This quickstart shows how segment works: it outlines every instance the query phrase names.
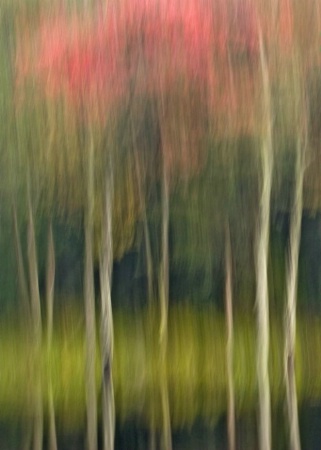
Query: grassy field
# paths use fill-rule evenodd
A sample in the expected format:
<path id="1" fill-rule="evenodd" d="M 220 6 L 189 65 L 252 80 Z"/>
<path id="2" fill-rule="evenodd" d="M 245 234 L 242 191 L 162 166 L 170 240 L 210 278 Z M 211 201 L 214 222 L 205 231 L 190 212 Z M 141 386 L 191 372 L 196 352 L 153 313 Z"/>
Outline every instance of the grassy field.
<path id="1" fill-rule="evenodd" d="M 76 427 L 84 423 L 85 413 L 84 366 L 84 331 L 83 320 L 80 314 L 70 312 L 57 320 L 51 350 L 43 342 L 40 365 L 35 363 L 33 347 L 26 331 L 9 320 L 1 325 L 0 338 L 0 415 L 5 418 L 33 415 L 33 381 L 37 372 L 41 371 L 43 399 L 46 413 L 48 407 L 49 389 L 51 383 L 57 419 L 67 427 Z M 224 317 L 209 309 L 203 310 L 181 307 L 170 310 L 168 350 L 166 369 L 172 422 L 174 427 L 190 426 L 198 416 L 212 424 L 226 408 L 225 322 Z M 117 414 L 120 421 L 136 416 L 147 423 L 154 416 L 157 425 L 161 418 L 160 403 L 160 373 L 158 345 L 158 329 L 156 316 L 150 319 L 147 313 L 133 314 L 122 312 L 115 312 L 115 326 L 114 381 Z M 297 346 L 297 384 L 299 401 L 321 399 L 321 324 L 319 320 L 301 318 L 298 323 Z M 255 356 L 255 324 L 253 318 L 237 317 L 235 323 L 234 375 L 236 406 L 239 414 L 256 406 Z M 282 326 L 274 326 L 271 331 L 270 368 L 272 402 L 284 401 L 282 366 Z M 99 348 L 97 344 L 97 393 L 100 393 Z"/>

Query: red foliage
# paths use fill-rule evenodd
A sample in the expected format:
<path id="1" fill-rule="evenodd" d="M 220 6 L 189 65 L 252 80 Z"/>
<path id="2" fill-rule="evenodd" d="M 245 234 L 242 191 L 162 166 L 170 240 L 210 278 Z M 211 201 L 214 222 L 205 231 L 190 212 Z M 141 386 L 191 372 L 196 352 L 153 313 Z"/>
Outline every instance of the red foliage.
<path id="1" fill-rule="evenodd" d="M 20 74 L 24 77 L 28 73 L 35 74 L 48 93 L 55 95 L 62 91 L 77 105 L 93 105 L 104 113 L 116 104 L 122 104 L 132 90 L 155 96 L 159 96 L 176 88 L 178 82 L 183 81 L 207 94 L 214 117 L 219 118 L 225 126 L 226 117 L 231 116 L 235 131 L 249 131 L 253 125 L 253 114 L 257 60 L 259 47 L 257 26 L 261 25 L 266 39 L 270 38 L 269 20 L 259 8 L 259 0 L 109 0 L 106 16 L 99 15 L 95 20 L 57 14 L 55 18 L 43 19 L 35 36 L 35 52 L 29 59 L 31 44 L 29 38 L 22 37 L 22 49 L 19 53 Z M 279 33 L 280 49 L 288 49 L 292 42 L 292 12 L 288 0 L 282 0 L 280 4 L 279 21 Z M 22 55 L 28 55 L 28 62 Z M 234 75 L 231 82 L 231 69 Z"/>
<path id="2" fill-rule="evenodd" d="M 293 11 L 291 7 L 290 0 L 281 0 L 279 7 L 279 38 L 280 46 L 282 46 L 282 50 L 289 51 L 293 48 Z"/>
<path id="3" fill-rule="evenodd" d="M 235 23 L 230 23 L 226 0 L 217 0 L 212 8 L 210 2 L 199 0 L 182 1 L 178 0 L 127 0 L 110 4 L 106 20 L 101 19 L 91 22 L 74 17 L 68 19 L 61 14 L 54 18 L 43 20 L 36 37 L 36 60 L 30 68 L 50 90 L 65 89 L 73 96 L 101 95 L 105 98 L 121 96 L 125 85 L 135 80 L 140 88 L 156 92 L 167 88 L 181 77 L 204 82 L 208 82 L 214 56 L 225 59 L 229 45 L 233 47 L 233 52 L 247 52 L 253 55 L 257 48 L 257 39 L 254 22 L 249 7 L 237 7 Z"/>
<path id="4" fill-rule="evenodd" d="M 250 57 L 256 57 L 259 51 L 258 26 L 260 21 L 257 10 L 255 1 L 251 0 L 243 0 L 241 1 L 237 1 L 233 3 L 229 13 L 230 21 L 230 42 L 232 51 L 239 54 L 246 53 Z"/>

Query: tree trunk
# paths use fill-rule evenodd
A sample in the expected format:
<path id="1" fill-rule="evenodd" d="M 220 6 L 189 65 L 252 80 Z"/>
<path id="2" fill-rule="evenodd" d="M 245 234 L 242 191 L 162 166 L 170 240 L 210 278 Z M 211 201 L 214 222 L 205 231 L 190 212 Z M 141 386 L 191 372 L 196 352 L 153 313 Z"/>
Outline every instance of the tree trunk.
<path id="1" fill-rule="evenodd" d="M 226 351 L 227 375 L 228 393 L 227 391 L 228 403 L 227 415 L 228 417 L 228 446 L 229 450 L 235 450 L 235 408 L 234 389 L 233 366 L 234 339 L 233 336 L 233 312 L 232 289 L 232 270 L 231 247 L 230 232 L 228 222 L 226 222 L 225 233 L 225 274 L 226 278 L 225 285 L 225 303 L 226 317 L 227 339 Z"/>
<path id="2" fill-rule="evenodd" d="M 93 137 L 90 133 L 90 140 L 88 149 L 86 173 L 87 179 L 87 201 L 85 211 L 85 253 L 84 276 L 85 312 L 86 342 L 86 397 L 87 419 L 87 436 L 88 450 L 97 450 L 97 408 L 96 385 L 95 367 L 96 353 L 95 307 L 94 290 L 93 252 L 93 226 L 94 204 L 94 146 Z"/>
<path id="3" fill-rule="evenodd" d="M 150 309 L 152 308 L 153 304 L 154 297 L 153 280 L 153 268 L 152 257 L 150 237 L 147 218 L 146 212 L 144 212 L 143 217 L 143 222 L 144 238 L 146 257 L 147 272 L 148 292 L 148 304 Z"/>
<path id="4" fill-rule="evenodd" d="M 145 184 L 142 183 L 143 174 L 141 168 L 141 163 L 136 143 L 135 131 L 134 128 L 133 121 L 131 121 L 132 128 L 133 150 L 137 185 L 140 207 L 142 211 L 143 229 L 147 274 L 147 290 L 148 312 L 148 321 L 147 325 L 148 329 L 148 336 L 152 339 L 154 322 L 153 319 L 154 287 L 153 265 L 150 236 L 146 208 L 146 199 Z M 156 450 L 155 420 L 153 406 L 150 413 L 149 440 L 149 450 Z"/>
<path id="5" fill-rule="evenodd" d="M 46 293 L 47 315 L 47 345 L 48 355 L 52 354 L 51 353 L 52 341 L 53 319 L 54 290 L 55 272 L 55 256 L 52 223 L 50 223 L 48 233 L 47 267 L 46 278 Z M 55 414 L 53 397 L 51 373 L 49 373 L 48 385 L 49 417 L 49 450 L 57 450 L 56 424 L 55 423 Z"/>
<path id="6" fill-rule="evenodd" d="M 138 193 L 140 205 L 142 211 L 143 225 L 144 243 L 146 255 L 147 278 L 148 292 L 148 305 L 151 310 L 154 298 L 153 283 L 153 268 L 151 247 L 147 216 L 146 211 L 145 188 L 142 182 L 143 174 L 141 168 L 141 164 L 137 147 L 133 121 L 131 121 L 132 128 L 133 150 L 134 159 L 136 176 Z"/>
<path id="7" fill-rule="evenodd" d="M 161 401 L 163 426 L 162 441 L 162 450 L 172 450 L 171 434 L 171 430 L 168 389 L 167 374 L 167 351 L 168 329 L 168 314 L 169 292 L 169 264 L 168 243 L 169 221 L 169 185 L 167 171 L 164 160 L 163 162 L 163 169 L 161 190 L 162 226 L 162 237 L 161 244 L 162 248 L 161 252 L 162 256 L 160 267 L 159 282 L 160 308 L 160 314 L 161 318 L 160 327 L 160 366 L 161 388 Z"/>
<path id="8" fill-rule="evenodd" d="M 256 296 L 257 320 L 257 376 L 259 400 L 259 446 L 260 450 L 271 450 L 271 420 L 270 387 L 268 370 L 269 350 L 269 307 L 268 284 L 268 259 L 269 239 L 270 217 L 270 209 L 272 182 L 273 158 L 272 133 L 272 123 L 270 99 L 270 85 L 265 53 L 262 40 L 262 36 L 260 36 L 260 56 L 263 82 L 262 84 L 263 92 L 264 120 L 265 130 L 261 147 L 261 155 L 262 187 L 260 202 L 259 213 L 256 248 L 256 275 L 257 279 Z"/>
<path id="9" fill-rule="evenodd" d="M 35 450 L 42 450 L 43 440 L 43 415 L 42 392 L 41 367 L 41 343 L 42 335 L 41 312 L 41 307 L 39 290 L 37 258 L 34 223 L 32 206 L 31 201 L 30 190 L 28 187 L 28 258 L 29 276 L 31 305 L 32 329 L 34 352 L 34 378 L 33 382 L 34 396 L 34 425 L 33 448 Z"/>
<path id="10" fill-rule="evenodd" d="M 32 208 L 31 201 L 29 193 L 28 210 L 29 219 L 28 228 L 28 256 L 29 274 L 30 286 L 31 306 L 31 310 L 35 340 L 36 344 L 40 346 L 41 342 L 42 329 L 41 320 L 41 315 L 40 296 L 39 291 L 38 270 L 37 255 L 35 233 Z"/>
<path id="11" fill-rule="evenodd" d="M 299 424 L 297 402 L 295 367 L 295 355 L 296 321 L 297 287 L 299 254 L 301 233 L 302 212 L 303 206 L 303 190 L 305 145 L 299 136 L 297 140 L 295 176 L 295 189 L 291 216 L 287 269 L 287 273 L 286 290 L 287 296 L 285 308 L 285 337 L 284 360 L 285 379 L 287 406 L 290 436 L 290 450 L 301 450 L 300 439 Z"/>
<path id="12" fill-rule="evenodd" d="M 47 343 L 50 348 L 52 341 L 53 319 L 53 314 L 54 292 L 55 270 L 55 256 L 54 243 L 53 236 L 52 223 L 50 223 L 48 231 L 47 252 L 47 259 L 46 282 L 46 295 L 47 317 Z"/>
<path id="13" fill-rule="evenodd" d="M 30 304 L 28 289 L 22 253 L 17 216 L 16 205 L 14 201 L 12 207 L 13 219 L 14 241 L 15 245 L 16 261 L 17 265 L 18 279 L 19 291 L 21 299 L 22 313 L 23 317 L 22 318 L 24 323 L 27 323 L 28 329 L 30 324 L 31 317 Z"/>
<path id="14" fill-rule="evenodd" d="M 100 273 L 101 295 L 101 357 L 102 379 L 103 443 L 104 450 L 114 450 L 115 425 L 115 410 L 112 373 L 113 357 L 113 322 L 111 296 L 112 270 L 113 260 L 112 223 L 113 201 L 113 168 L 111 155 L 109 155 L 107 163 L 105 181 L 105 194 L 103 207 L 102 228 L 102 247 L 100 257 Z"/>

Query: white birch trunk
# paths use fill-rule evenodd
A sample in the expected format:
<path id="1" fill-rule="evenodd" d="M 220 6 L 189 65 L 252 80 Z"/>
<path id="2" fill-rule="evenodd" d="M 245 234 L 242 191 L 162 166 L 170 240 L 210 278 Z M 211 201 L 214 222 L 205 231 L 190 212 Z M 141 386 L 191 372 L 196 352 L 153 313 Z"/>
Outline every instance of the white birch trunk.
<path id="1" fill-rule="evenodd" d="M 31 317 L 28 288 L 25 271 L 20 240 L 16 206 L 13 202 L 12 212 L 13 210 L 13 224 L 14 238 L 16 258 L 18 277 L 19 290 L 21 298 L 21 302 L 23 318 L 24 323 L 27 323 L 28 327 L 28 331 L 30 331 L 29 329 Z"/>
<path id="2" fill-rule="evenodd" d="M 55 255 L 53 235 L 52 224 L 50 223 L 48 231 L 47 252 L 47 259 L 46 282 L 46 294 L 47 316 L 47 343 L 50 347 L 52 343 L 53 319 L 53 315 L 54 293 L 55 271 Z"/>
<path id="3" fill-rule="evenodd" d="M 290 439 L 290 450 L 301 450 L 300 441 L 299 424 L 297 402 L 295 367 L 295 351 L 296 329 L 297 282 L 298 274 L 298 266 L 300 243 L 303 201 L 302 196 L 304 172 L 302 153 L 302 146 L 301 139 L 298 137 L 295 177 L 295 190 L 293 207 L 291 217 L 287 269 L 286 291 L 287 295 L 285 311 L 285 339 L 284 360 L 285 380 Z"/>
<path id="4" fill-rule="evenodd" d="M 33 385 L 34 391 L 34 417 L 33 440 L 33 450 L 42 450 L 43 442 L 43 415 L 42 392 L 41 367 L 41 343 L 42 335 L 41 308 L 38 277 L 37 252 L 36 247 L 35 234 L 33 214 L 30 191 L 29 185 L 28 187 L 28 259 L 29 277 L 31 306 L 32 328 L 34 351 L 34 381 Z"/>
<path id="5" fill-rule="evenodd" d="M 94 146 L 93 137 L 91 134 L 88 148 L 86 172 L 87 180 L 87 195 L 85 211 L 85 221 L 84 225 L 85 231 L 85 254 L 84 277 L 85 315 L 86 341 L 86 399 L 87 421 L 87 440 L 88 450 L 97 450 L 97 402 L 95 369 L 96 351 L 96 332 L 94 286 L 93 259 L 93 227 L 94 205 Z"/>
<path id="6" fill-rule="evenodd" d="M 257 320 L 257 351 L 256 355 L 257 365 L 257 375 L 259 402 L 258 433 L 260 450 L 271 450 L 271 417 L 270 388 L 268 368 L 269 354 L 269 305 L 268 282 L 268 255 L 269 243 L 270 209 L 272 182 L 273 158 L 272 129 L 272 124 L 270 86 L 269 76 L 265 52 L 263 47 L 262 36 L 260 36 L 260 55 L 262 74 L 262 85 L 264 124 L 265 129 L 262 140 L 260 157 L 261 161 L 262 183 L 257 234 L 256 249 L 256 275 L 257 279 L 256 296 Z"/>
<path id="7" fill-rule="evenodd" d="M 163 160 L 163 172 L 161 189 L 162 227 L 161 238 L 162 256 L 160 268 L 159 281 L 160 309 L 161 314 L 160 333 L 160 365 L 161 387 L 161 396 L 162 418 L 163 422 L 162 429 L 162 450 L 172 450 L 170 414 L 167 375 L 167 352 L 168 330 L 168 314 L 169 292 L 169 263 L 168 246 L 169 218 L 169 184 L 166 166 Z"/>
<path id="8" fill-rule="evenodd" d="M 53 320 L 54 289 L 55 273 L 55 255 L 52 223 L 50 223 L 48 233 L 47 267 L 46 278 L 46 293 L 47 315 L 47 349 L 49 356 L 51 353 L 52 342 Z M 48 386 L 49 430 L 49 450 L 57 450 L 57 440 L 56 431 L 55 414 L 53 397 L 51 373 L 49 373 Z"/>
<path id="9" fill-rule="evenodd" d="M 227 338 L 226 353 L 227 375 L 227 391 L 228 407 L 227 411 L 228 421 L 228 446 L 229 450 L 235 450 L 236 446 L 235 439 L 235 409 L 234 388 L 233 365 L 234 341 L 233 316 L 232 284 L 232 269 L 231 246 L 229 226 L 227 222 L 225 233 L 225 274 L 226 278 L 225 283 L 225 300 L 226 320 Z"/>
<path id="10" fill-rule="evenodd" d="M 112 227 L 113 199 L 113 168 L 111 155 L 109 155 L 107 163 L 105 181 L 105 187 L 102 224 L 102 247 L 100 257 L 100 274 L 101 296 L 101 358 L 102 380 L 103 444 L 103 450 L 114 450 L 115 426 L 115 412 L 113 382 L 112 376 L 113 356 L 113 341 L 114 337 L 111 295 L 113 256 Z"/>
<path id="11" fill-rule="evenodd" d="M 147 216 L 146 211 L 146 203 L 145 198 L 144 185 L 142 182 L 143 173 L 142 173 L 140 160 L 136 143 L 134 128 L 132 122 L 132 133 L 133 143 L 134 149 L 133 149 L 135 168 L 139 200 L 141 209 L 142 209 L 143 225 L 144 242 L 146 255 L 147 279 L 148 293 L 148 305 L 151 309 L 154 297 L 153 286 L 153 271 L 152 256 L 150 238 Z"/>
<path id="12" fill-rule="evenodd" d="M 149 229 L 146 210 L 146 199 L 145 186 L 142 182 L 143 174 L 141 168 L 141 164 L 136 143 L 134 128 L 132 123 L 132 131 L 134 160 L 137 184 L 140 207 L 142 211 L 143 229 L 145 251 L 146 257 L 147 279 L 147 285 L 148 317 L 148 330 L 149 336 L 152 336 L 153 330 L 153 304 L 154 300 L 153 273 L 153 264 Z M 153 408 L 150 414 L 149 439 L 149 450 L 156 450 L 155 420 Z"/>
<path id="13" fill-rule="evenodd" d="M 284 370 L 290 442 L 289 446 L 291 450 L 301 450 L 297 401 L 295 367 L 296 329 L 296 318 L 297 296 L 299 252 L 300 248 L 302 215 L 303 207 L 303 186 L 307 147 L 307 130 L 305 105 L 302 105 L 303 92 L 301 86 L 301 79 L 296 78 L 300 73 L 299 61 L 297 61 L 293 52 L 293 63 L 295 82 L 294 90 L 296 114 L 299 122 L 297 131 L 294 192 L 290 223 L 287 266 L 286 269 L 286 297 L 284 317 L 284 331 L 285 335 L 284 358 Z"/>

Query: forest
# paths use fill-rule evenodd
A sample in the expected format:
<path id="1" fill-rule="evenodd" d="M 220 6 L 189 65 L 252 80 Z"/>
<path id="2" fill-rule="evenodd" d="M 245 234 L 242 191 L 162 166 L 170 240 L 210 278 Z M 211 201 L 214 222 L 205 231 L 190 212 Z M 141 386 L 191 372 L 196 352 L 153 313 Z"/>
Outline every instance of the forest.
<path id="1" fill-rule="evenodd" d="M 321 431 L 321 8 L 320 0 L 87 0 L 2 0 L 0 6 L 0 137 L 0 359 L 0 448 L 11 450 L 203 450 L 282 450 L 314 450 L 320 447 Z"/>

